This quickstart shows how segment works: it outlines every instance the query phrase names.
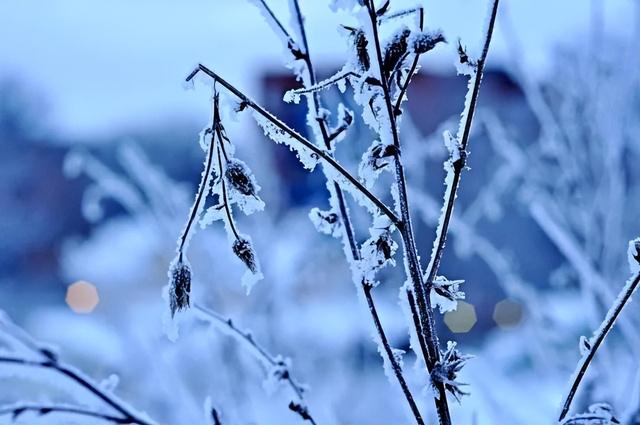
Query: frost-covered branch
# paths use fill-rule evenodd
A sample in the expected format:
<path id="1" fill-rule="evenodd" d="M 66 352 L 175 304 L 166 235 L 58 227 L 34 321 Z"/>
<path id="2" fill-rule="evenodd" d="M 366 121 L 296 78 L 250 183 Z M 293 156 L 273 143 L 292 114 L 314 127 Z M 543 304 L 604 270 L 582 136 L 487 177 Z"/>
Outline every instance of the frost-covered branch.
<path id="1" fill-rule="evenodd" d="M 637 288 L 640 282 L 640 238 L 630 242 L 629 251 L 629 261 L 634 274 L 626 283 L 598 329 L 594 333 L 592 338 L 582 340 L 581 347 L 582 356 L 577 366 L 571 381 L 570 387 L 564 401 L 558 421 L 562 421 L 569 411 L 571 404 L 583 378 L 598 349 L 613 326 L 624 307 L 630 300 L 634 292 Z"/>
<path id="2" fill-rule="evenodd" d="M 289 362 L 280 356 L 274 356 L 257 343 L 250 332 L 239 329 L 231 319 L 226 318 L 214 311 L 196 304 L 194 308 L 199 318 L 211 324 L 226 334 L 232 337 L 249 350 L 252 354 L 264 367 L 269 377 L 286 383 L 295 395 L 295 399 L 291 400 L 289 404 L 290 409 L 312 424 L 317 425 L 310 413 L 304 397 L 305 386 L 299 383 L 291 374 Z"/>
<path id="3" fill-rule="evenodd" d="M 345 180 L 345 184 L 352 185 L 354 191 L 360 194 L 370 202 L 391 220 L 395 225 L 401 225 L 400 221 L 392 211 L 379 199 L 367 189 L 341 165 L 333 158 L 323 150 L 305 138 L 278 119 L 272 114 L 252 100 L 235 87 L 205 66 L 201 64 L 187 76 L 186 81 L 189 82 L 201 71 L 223 86 L 230 92 L 241 100 L 243 106 L 251 108 L 260 116 L 266 120 L 278 130 L 300 144 L 302 148 L 311 151 L 313 155 L 320 159 L 336 172 L 341 177 Z"/>
<path id="4" fill-rule="evenodd" d="M 108 408 L 116 412 L 124 423 L 143 425 L 154 425 L 155 423 L 145 415 L 136 412 L 115 396 L 102 389 L 99 385 L 79 371 L 72 367 L 61 362 L 56 353 L 33 340 L 30 336 L 12 323 L 2 312 L 0 318 L 0 334 L 8 339 L 12 344 L 17 346 L 14 353 L 3 352 L 0 356 L 0 364 L 13 365 L 19 367 L 50 370 L 67 379 L 98 399 Z"/>
<path id="5" fill-rule="evenodd" d="M 483 72 L 493 33 L 498 8 L 499 0 L 493 0 L 488 25 L 486 30 L 482 53 L 475 63 L 471 64 L 465 52 L 461 49 L 461 62 L 468 62 L 462 65 L 472 65 L 467 96 L 458 133 L 455 139 L 444 141 L 450 149 L 451 157 L 447 164 L 447 190 L 445 194 L 445 200 L 434 243 L 434 247 L 426 273 L 427 279 L 427 287 L 431 286 L 437 274 L 442 256 L 453 211 L 462 172 L 466 165 L 467 148 L 473 119 L 477 104 Z"/>

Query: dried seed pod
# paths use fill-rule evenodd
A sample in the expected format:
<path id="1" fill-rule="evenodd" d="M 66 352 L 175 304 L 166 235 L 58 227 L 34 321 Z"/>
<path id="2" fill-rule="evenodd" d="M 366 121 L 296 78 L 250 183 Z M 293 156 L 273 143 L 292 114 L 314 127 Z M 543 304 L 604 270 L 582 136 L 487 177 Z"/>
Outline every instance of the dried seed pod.
<path id="1" fill-rule="evenodd" d="M 248 239 L 242 238 L 238 238 L 233 242 L 232 249 L 234 253 L 246 266 L 250 271 L 254 274 L 258 273 L 258 267 L 255 253 L 251 244 Z"/>
<path id="2" fill-rule="evenodd" d="M 407 51 L 408 47 L 408 39 L 412 32 L 405 26 L 402 30 L 394 35 L 385 47 L 383 55 L 383 70 L 388 76 L 395 69 Z"/>
<path id="3" fill-rule="evenodd" d="M 190 305 L 191 271 L 189 265 L 180 259 L 173 264 L 169 272 L 170 280 L 171 278 L 170 289 L 170 306 L 172 317 L 175 315 L 176 311 L 186 309 Z"/>
<path id="4" fill-rule="evenodd" d="M 433 49 L 438 43 L 446 41 L 442 33 L 438 31 L 433 32 L 421 32 L 413 36 L 411 42 L 411 48 L 415 54 L 423 54 Z"/>
<path id="5" fill-rule="evenodd" d="M 234 158 L 230 158 L 226 163 L 225 172 L 225 176 L 226 180 L 231 187 L 241 194 L 247 196 L 256 196 L 256 186 L 250 171 L 244 162 Z"/>
<path id="6" fill-rule="evenodd" d="M 367 49 L 368 41 L 364 32 L 362 29 L 354 29 L 353 32 L 354 41 L 354 46 L 356 50 L 357 58 L 360 71 L 365 71 L 369 70 L 371 64 L 369 54 Z"/>

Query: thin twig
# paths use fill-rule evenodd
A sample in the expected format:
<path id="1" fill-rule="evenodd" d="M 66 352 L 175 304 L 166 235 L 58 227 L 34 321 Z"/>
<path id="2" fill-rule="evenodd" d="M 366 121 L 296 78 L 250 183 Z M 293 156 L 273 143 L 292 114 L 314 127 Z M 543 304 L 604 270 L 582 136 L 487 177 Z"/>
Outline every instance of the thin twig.
<path id="1" fill-rule="evenodd" d="M 433 253 L 426 273 L 428 288 L 432 285 L 438 271 L 440 263 L 443 253 L 449 226 L 451 220 L 462 171 L 464 168 L 464 159 L 458 166 L 454 166 L 453 177 L 445 195 L 445 202 L 442 214 L 441 225 L 438 229 Z M 461 156 L 465 157 L 469 139 L 471 127 L 477 104 L 482 78 L 497 15 L 499 0 L 493 0 L 489 23 L 481 55 L 477 62 L 475 72 L 473 76 L 474 80 L 471 89 L 471 97 L 465 112 L 466 118 L 463 123 L 462 136 L 458 142 Z"/>
<path id="2" fill-rule="evenodd" d="M 564 401 L 562 409 L 558 419 L 559 422 L 563 420 L 567 414 L 570 408 L 574 397 L 586 372 L 590 365 L 598 349 L 613 326 L 624 307 L 630 300 L 634 292 L 637 288 L 640 282 L 640 272 L 633 277 L 629 279 L 621 291 L 615 303 L 594 335 L 591 345 L 586 355 L 582 356 L 578 364 L 574 373 L 574 378 Z"/>
<path id="3" fill-rule="evenodd" d="M 346 179 L 359 192 L 364 196 L 383 213 L 397 226 L 401 227 L 402 223 L 394 213 L 379 199 L 366 188 L 331 156 L 285 124 L 261 106 L 248 97 L 243 93 L 204 65 L 200 64 L 186 78 L 187 83 L 192 80 L 198 72 L 203 72 L 214 80 L 218 82 L 230 92 L 241 100 L 243 104 L 251 108 L 260 115 L 266 119 L 276 127 L 298 142 L 304 147 L 314 153 L 327 164 Z"/>
<path id="4" fill-rule="evenodd" d="M 182 259 L 183 252 L 188 236 L 200 210 L 200 205 L 203 200 L 204 196 L 210 189 L 207 184 L 207 182 L 211 173 L 211 168 L 213 160 L 214 145 L 213 141 L 214 137 L 214 129 L 212 125 L 211 131 L 212 137 L 209 147 L 206 160 L 205 169 L 203 173 L 196 198 L 187 223 L 181 236 L 180 243 L 178 250 L 180 259 Z M 216 113 L 214 106 L 214 116 Z"/>
<path id="5" fill-rule="evenodd" d="M 278 366 L 287 367 L 284 364 L 255 341 L 253 337 L 249 332 L 243 331 L 236 326 L 231 319 L 226 318 L 214 311 L 199 305 L 195 303 L 194 308 L 198 313 L 201 319 L 213 324 L 227 332 L 237 336 L 240 340 L 244 342 L 257 359 L 264 364 L 267 364 L 273 367 Z M 298 383 L 289 370 L 285 369 L 281 379 L 285 381 L 299 400 L 297 404 L 307 414 L 303 418 L 316 425 L 316 423 L 309 413 L 308 408 L 304 400 L 304 386 Z M 302 416 L 301 412 L 295 412 Z"/>

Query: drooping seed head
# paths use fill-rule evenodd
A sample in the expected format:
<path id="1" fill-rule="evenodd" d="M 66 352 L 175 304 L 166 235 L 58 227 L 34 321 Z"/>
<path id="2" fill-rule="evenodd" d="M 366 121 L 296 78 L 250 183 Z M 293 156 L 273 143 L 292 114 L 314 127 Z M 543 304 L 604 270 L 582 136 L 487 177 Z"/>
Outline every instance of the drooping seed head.
<path id="1" fill-rule="evenodd" d="M 248 239 L 242 238 L 238 238 L 233 242 L 232 249 L 234 253 L 246 266 L 254 275 L 258 272 L 258 267 L 255 253 L 251 244 Z"/>
<path id="2" fill-rule="evenodd" d="M 190 304 L 191 276 L 191 271 L 189 265 L 184 262 L 180 259 L 172 265 L 172 267 L 169 272 L 170 278 L 170 306 L 172 317 L 177 313 L 175 312 L 188 308 Z"/>

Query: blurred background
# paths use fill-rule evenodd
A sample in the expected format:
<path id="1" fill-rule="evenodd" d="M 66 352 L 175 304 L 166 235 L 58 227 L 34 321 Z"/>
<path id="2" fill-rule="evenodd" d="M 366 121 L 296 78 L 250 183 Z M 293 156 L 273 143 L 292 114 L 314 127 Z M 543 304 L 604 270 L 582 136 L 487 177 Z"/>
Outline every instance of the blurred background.
<path id="1" fill-rule="evenodd" d="M 255 7 L 245 1 L 64 1 L 4 0 L 0 5 L 0 307 L 33 336 L 58 347 L 64 359 L 98 380 L 119 375 L 118 395 L 166 424 L 204 423 L 202 405 L 209 396 L 228 424 L 294 424 L 301 420 L 287 409 L 286 387 L 265 392 L 261 367 L 236 341 L 188 315 L 181 319 L 180 338 L 175 344 L 164 336 L 162 287 L 202 171 L 203 154 L 197 137 L 211 115 L 211 88 L 200 83 L 188 91 L 181 82 L 199 61 L 210 67 L 307 136 L 305 106 L 282 103 L 283 92 L 300 85 L 284 65 L 285 50 Z M 640 179 L 640 80 L 639 76 L 640 10 L 637 0 L 503 1 L 490 54 L 470 146 L 469 171 L 465 173 L 441 272 L 451 279 L 465 279 L 466 300 L 438 322 L 443 341 L 456 339 L 463 351 L 476 356 L 459 377 L 471 394 L 452 406 L 455 423 L 500 424 L 551 424 L 579 356 L 578 339 L 596 328 L 628 276 L 627 241 L 639 235 Z M 226 125 L 229 136 L 261 185 L 266 211 L 238 219 L 241 229 L 253 237 L 265 277 L 247 297 L 240 283 L 243 267 L 232 254 L 220 225 L 196 233 L 190 248 L 194 299 L 250 330 L 266 349 L 290 358 L 295 376 L 309 386 L 308 403 L 319 424 L 370 424 L 411 423 L 397 384 L 386 379 L 368 315 L 353 284 L 339 241 L 317 233 L 307 216 L 312 207 L 328 208 L 326 185 L 321 172 L 307 173 L 289 150 L 266 139 L 249 114 L 237 114 Z M 466 91 L 466 79 L 455 72 L 457 38 L 476 53 L 488 2 L 476 0 L 423 0 L 428 28 L 441 28 L 449 42 L 423 57 L 421 72 L 412 82 L 401 128 L 418 246 L 424 263 L 431 250 L 444 189 L 442 130 L 456 130 Z M 630 305 L 594 363 L 576 403 L 579 408 L 597 401 L 609 402 L 623 424 L 640 424 L 640 312 L 637 300 Z M 352 16 L 330 12 L 328 1 L 300 0 L 309 34 L 311 53 L 321 78 L 329 77 L 344 64 L 349 50 L 339 24 L 354 24 Z M 398 304 L 398 291 L 404 280 L 402 266 L 385 270 L 374 294 L 393 346 L 406 351 L 404 365 L 423 412 L 432 409 L 430 390 L 410 348 L 406 321 Z M 68 399 L 72 395 L 48 386 L 16 387 L 11 379 L 0 377 L 0 401 Z M 354 173 L 372 135 L 358 119 L 338 147 L 339 157 Z M 340 102 L 357 111 L 350 93 L 332 89 L 322 93 L 331 110 Z M 360 242 L 368 238 L 369 217 L 351 203 Z M 285 25 L 290 22 L 287 0 L 269 1 Z M 415 2 L 392 0 L 392 9 L 412 6 Z M 388 188 L 389 175 L 377 184 Z"/>

